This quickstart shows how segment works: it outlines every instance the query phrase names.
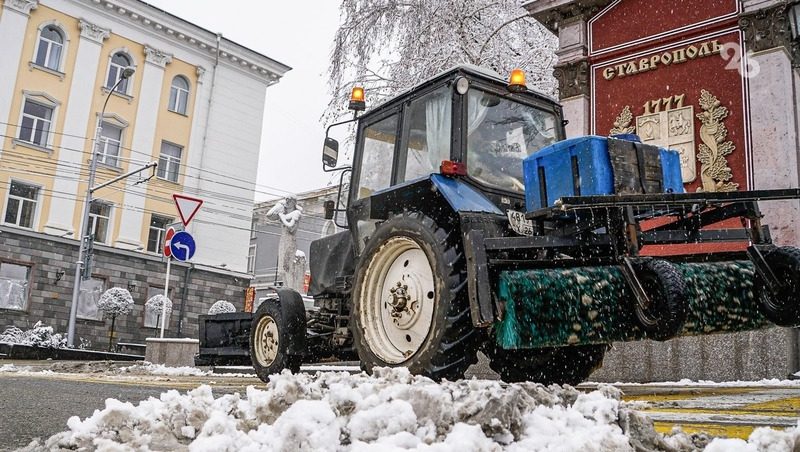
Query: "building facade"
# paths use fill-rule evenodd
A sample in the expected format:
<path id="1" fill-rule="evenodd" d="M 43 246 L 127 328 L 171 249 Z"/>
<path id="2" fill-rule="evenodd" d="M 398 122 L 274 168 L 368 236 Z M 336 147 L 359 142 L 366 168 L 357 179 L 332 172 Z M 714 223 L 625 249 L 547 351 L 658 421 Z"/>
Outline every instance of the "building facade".
<path id="1" fill-rule="evenodd" d="M 799 187 L 800 181 L 798 153 L 800 146 L 800 41 L 797 24 L 791 24 L 800 7 L 796 2 L 772 0 L 691 0 L 682 2 L 637 0 L 535 0 L 524 4 L 530 14 L 559 36 L 558 63 L 555 68 L 569 136 L 637 133 L 645 142 L 680 151 L 682 175 L 686 192 L 748 190 Z M 723 380 L 781 378 L 800 369 L 800 338 L 796 329 L 775 328 L 756 332 L 677 339 L 661 343 L 651 341 L 617 344 L 607 356 L 604 368 L 590 378 L 599 380 L 626 381 L 676 380 L 682 378 Z M 770 225 L 774 242 L 780 245 L 800 245 L 800 201 L 761 202 L 764 223 Z"/>
<path id="2" fill-rule="evenodd" d="M 153 272 L 163 272 L 162 245 L 166 227 L 180 220 L 171 196 L 177 192 L 204 200 L 204 204 L 187 228 L 198 243 L 191 265 L 199 271 L 193 278 L 228 279 L 233 287 L 246 288 L 247 255 L 266 89 L 289 70 L 288 66 L 138 0 L 2 0 L 0 12 L 0 142 L 0 209 L 6 253 L 0 255 L 0 287 L 8 286 L 15 295 L 0 295 L 0 326 L 12 324 L 24 326 L 51 312 L 60 325 L 62 309 L 43 309 L 35 300 L 49 297 L 35 292 L 48 289 L 33 282 L 54 279 L 42 274 L 52 257 L 31 254 L 48 246 L 17 249 L 7 244 L 35 240 L 60 244 L 55 258 L 64 257 L 73 270 L 58 268 L 67 274 L 62 281 L 72 280 L 93 145 L 97 153 L 95 186 L 156 161 L 158 166 L 95 191 L 89 211 L 88 231 L 93 235 L 95 254 L 91 279 L 84 282 L 79 316 L 97 317 L 90 304 L 102 290 L 123 281 L 148 280 Z M 117 282 L 103 265 L 129 266 Z M 70 297 L 60 295 L 49 303 L 68 306 Z M 99 255 L 120 257 L 114 264 Z M 137 305 L 149 294 L 145 293 L 136 299 Z"/>

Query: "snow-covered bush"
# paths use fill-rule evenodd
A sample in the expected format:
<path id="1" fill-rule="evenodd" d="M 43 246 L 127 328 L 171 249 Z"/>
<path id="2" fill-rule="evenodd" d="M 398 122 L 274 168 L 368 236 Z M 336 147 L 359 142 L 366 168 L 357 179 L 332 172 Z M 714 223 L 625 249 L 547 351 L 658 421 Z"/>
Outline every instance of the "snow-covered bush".
<path id="1" fill-rule="evenodd" d="M 53 327 L 43 325 L 41 321 L 38 321 L 31 330 L 24 331 L 16 327 L 10 327 L 0 334 L 0 342 L 13 344 L 28 345 L 41 347 L 58 348 L 65 348 L 67 340 L 58 333 L 54 333 Z"/>
<path id="2" fill-rule="evenodd" d="M 157 294 L 150 298 L 145 304 L 145 309 L 150 312 L 160 315 L 162 312 L 162 306 L 166 304 L 166 312 L 167 314 L 171 313 L 172 309 L 172 304 L 171 300 L 162 294 Z"/>
<path id="3" fill-rule="evenodd" d="M 115 287 L 109 289 L 101 295 L 97 303 L 97 308 L 111 318 L 130 313 L 133 307 L 134 301 L 129 291 L 123 288 Z"/>
<path id="4" fill-rule="evenodd" d="M 233 304 L 225 300 L 217 300 L 211 307 L 208 312 L 208 315 L 213 315 L 225 313 L 235 313 L 236 309 Z"/>

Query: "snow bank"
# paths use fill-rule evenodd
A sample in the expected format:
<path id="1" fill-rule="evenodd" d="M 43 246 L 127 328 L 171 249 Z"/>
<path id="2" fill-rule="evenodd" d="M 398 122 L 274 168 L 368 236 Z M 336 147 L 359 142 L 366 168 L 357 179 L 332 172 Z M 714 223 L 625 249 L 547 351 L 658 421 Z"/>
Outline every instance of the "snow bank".
<path id="1" fill-rule="evenodd" d="M 476 380 L 436 383 L 427 378 L 410 375 L 407 369 L 377 369 L 374 376 L 341 372 L 293 375 L 287 372 L 272 377 L 265 389 L 247 388 L 246 399 L 237 394 L 214 397 L 209 386 L 204 385 L 183 395 L 173 390 L 135 405 L 108 398 L 105 408 L 82 420 L 74 416 L 68 423 L 69 430 L 31 446 L 31 450 L 60 448 L 112 449 L 117 443 L 135 449 L 202 451 L 317 450 L 387 451 L 393 450 L 458 451 L 532 451 L 634 451 L 618 419 L 625 409 L 620 407 L 620 392 L 609 385 L 587 394 L 570 387 L 545 387 L 533 383 L 508 385 L 496 381 Z"/>
<path id="2" fill-rule="evenodd" d="M 119 368 L 119 372 L 125 374 L 147 374 L 167 376 L 206 376 L 211 374 L 211 372 L 206 372 L 194 367 L 185 366 L 181 367 L 168 367 L 162 364 L 155 364 L 147 362 L 143 362 L 142 364 L 136 364 L 132 366 Z"/>
<path id="3" fill-rule="evenodd" d="M 735 381 L 718 382 L 707 380 L 700 380 L 682 379 L 678 381 L 652 382 L 643 383 L 625 382 L 606 383 L 588 382 L 583 383 L 583 385 L 595 385 L 610 384 L 616 387 L 637 386 L 665 386 L 672 387 L 679 386 L 702 387 L 746 387 L 769 386 L 791 386 L 795 387 L 800 386 L 800 379 L 782 379 L 773 378 L 751 381 L 743 381 L 739 380 Z M 794 375 L 800 377 L 800 371 Z"/>
<path id="4" fill-rule="evenodd" d="M 655 432 L 651 419 L 620 402 L 621 391 L 605 384 L 586 394 L 571 387 L 549 386 L 530 383 L 508 385 L 497 381 L 476 380 L 436 383 L 402 369 L 376 369 L 374 376 L 336 372 L 293 375 L 287 372 L 273 376 L 264 389 L 248 386 L 245 397 L 233 393 L 214 398 L 211 387 L 203 385 L 182 395 L 174 389 L 135 405 L 107 398 L 105 407 L 84 420 L 74 416 L 67 423 L 68 429 L 43 441 L 32 442 L 25 450 L 168 450 L 193 452 L 216 451 L 512 451 L 585 452 L 668 451 L 695 451 L 707 446 L 707 451 L 749 451 L 789 452 L 800 448 L 800 427 L 779 431 L 762 428 L 755 430 L 748 441 L 715 439 L 709 443 L 706 436 L 688 435 L 678 430 L 665 437 Z"/>

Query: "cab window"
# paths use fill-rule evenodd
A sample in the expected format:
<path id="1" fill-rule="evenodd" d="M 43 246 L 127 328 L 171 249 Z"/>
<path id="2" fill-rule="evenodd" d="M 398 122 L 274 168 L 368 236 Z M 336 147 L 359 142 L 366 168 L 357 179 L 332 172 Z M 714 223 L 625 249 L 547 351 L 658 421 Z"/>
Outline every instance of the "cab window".
<path id="1" fill-rule="evenodd" d="M 557 121 L 554 113 L 510 100 L 478 89 L 471 89 L 468 95 L 467 134 L 467 169 L 469 176 L 481 183 L 507 191 L 524 193 L 523 172 L 523 160 L 534 152 L 552 144 L 557 141 L 556 127 Z"/>
<path id="2" fill-rule="evenodd" d="M 376 191 L 388 188 L 391 184 L 393 158 L 397 134 L 399 115 L 395 114 L 382 120 L 365 127 L 362 133 L 363 144 L 361 160 L 362 164 L 359 177 L 358 188 L 356 195 L 357 199 L 362 199 L 370 196 Z"/>
<path id="3" fill-rule="evenodd" d="M 442 87 L 410 103 L 406 117 L 409 124 L 408 142 L 405 157 L 405 171 L 400 180 L 405 181 L 412 180 L 438 172 L 442 161 L 450 159 L 451 126 L 452 116 L 452 102 L 451 91 L 449 87 Z"/>

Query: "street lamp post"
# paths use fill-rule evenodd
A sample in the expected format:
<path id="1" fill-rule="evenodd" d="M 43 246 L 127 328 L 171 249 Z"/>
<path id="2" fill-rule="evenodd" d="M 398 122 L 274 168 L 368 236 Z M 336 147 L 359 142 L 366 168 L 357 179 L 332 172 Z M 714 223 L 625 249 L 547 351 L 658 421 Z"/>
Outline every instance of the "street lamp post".
<path id="1" fill-rule="evenodd" d="M 82 270 L 86 267 L 89 257 L 87 252 L 87 240 L 94 240 L 90 237 L 87 237 L 87 232 L 90 209 L 93 198 L 93 189 L 97 166 L 98 153 L 98 148 L 102 126 L 102 122 L 106 107 L 112 94 L 121 83 L 132 76 L 135 70 L 129 67 L 122 70 L 116 83 L 111 89 L 106 97 L 100 114 L 98 118 L 95 134 L 92 146 L 93 151 L 91 157 L 89 169 L 89 175 L 84 203 L 82 219 L 80 225 L 80 240 L 78 261 L 76 263 L 75 277 L 69 317 L 68 328 L 67 343 L 70 348 L 74 345 L 75 326 L 76 322 L 78 302 L 82 277 Z"/>

